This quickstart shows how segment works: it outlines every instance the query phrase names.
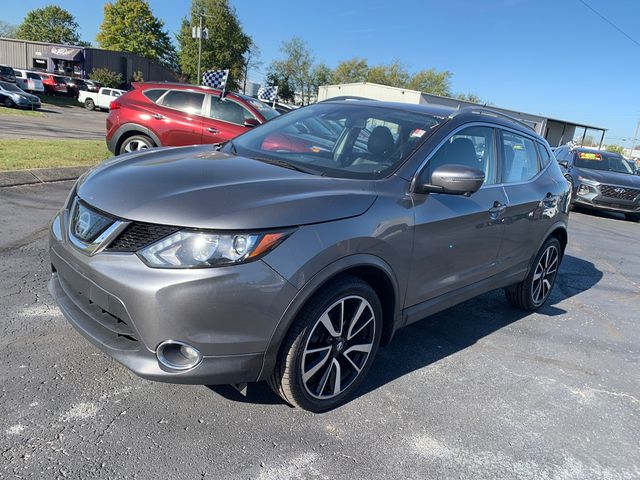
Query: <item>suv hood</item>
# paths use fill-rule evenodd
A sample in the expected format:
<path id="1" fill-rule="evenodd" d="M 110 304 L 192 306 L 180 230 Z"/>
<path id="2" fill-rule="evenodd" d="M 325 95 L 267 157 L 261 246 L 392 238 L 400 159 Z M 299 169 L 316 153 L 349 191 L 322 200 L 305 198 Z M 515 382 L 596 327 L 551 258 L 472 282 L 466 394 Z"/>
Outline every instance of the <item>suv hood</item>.
<path id="1" fill-rule="evenodd" d="M 372 205 L 376 197 L 373 182 L 360 180 L 327 178 L 308 174 L 247 158 L 214 151 L 211 145 L 194 147 L 166 148 L 117 157 L 101 164 L 78 181 L 77 195 L 90 205 L 118 217 L 142 222 L 189 227 L 227 230 L 234 229 L 247 230 L 291 226 L 323 222 L 361 215 Z"/>
<path id="2" fill-rule="evenodd" d="M 603 184 L 616 185 L 620 186 L 640 189 L 640 176 L 636 175 L 591 169 L 575 167 L 572 172 L 572 176 L 576 177 L 576 174 Z"/>

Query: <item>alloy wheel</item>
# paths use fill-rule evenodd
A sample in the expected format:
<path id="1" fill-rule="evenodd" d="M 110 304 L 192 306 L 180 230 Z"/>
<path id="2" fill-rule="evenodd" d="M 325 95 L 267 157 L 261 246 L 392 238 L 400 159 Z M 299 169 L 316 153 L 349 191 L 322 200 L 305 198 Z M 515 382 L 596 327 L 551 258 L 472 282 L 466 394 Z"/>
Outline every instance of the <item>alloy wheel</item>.
<path id="1" fill-rule="evenodd" d="M 141 140 L 132 140 L 126 143 L 124 147 L 124 152 L 131 152 L 143 150 L 150 148 L 150 146 L 145 142 Z"/>
<path id="2" fill-rule="evenodd" d="M 549 295 L 554 282 L 559 264 L 559 252 L 555 245 L 550 245 L 541 256 L 535 269 L 532 284 L 532 298 L 535 305 L 542 305 Z"/>
<path id="3" fill-rule="evenodd" d="M 359 375 L 366 364 L 374 344 L 376 332 L 375 328 L 376 322 L 374 310 L 368 301 L 362 297 L 353 295 L 344 297 L 334 303 L 323 312 L 313 326 L 307 340 L 302 357 L 302 382 L 307 393 L 317 399 L 325 400 L 334 398 L 349 388 Z"/>

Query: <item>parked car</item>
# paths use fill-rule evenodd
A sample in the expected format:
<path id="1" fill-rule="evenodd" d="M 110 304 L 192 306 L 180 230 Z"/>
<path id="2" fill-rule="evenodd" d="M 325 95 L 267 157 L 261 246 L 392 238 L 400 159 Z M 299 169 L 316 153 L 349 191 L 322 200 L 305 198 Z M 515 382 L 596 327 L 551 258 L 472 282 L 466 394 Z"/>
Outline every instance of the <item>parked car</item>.
<path id="1" fill-rule="evenodd" d="M 629 164 L 620 154 L 580 147 L 563 146 L 556 149 L 555 155 L 573 189 L 573 197 L 572 204 L 592 209 L 611 211 L 623 213 L 630 221 L 640 221 L 640 178 Z"/>
<path id="2" fill-rule="evenodd" d="M 45 89 L 45 93 L 52 95 L 67 95 L 67 84 L 63 77 L 57 75 L 46 73 L 41 73 L 40 76 Z"/>
<path id="3" fill-rule="evenodd" d="M 221 91 L 206 87 L 182 84 L 154 83 L 133 83 L 133 89 L 112 103 L 107 121 L 107 131 L 106 138 L 109 150 L 116 154 L 162 146 L 178 146 L 209 143 L 223 143 L 279 115 L 272 108 L 253 98 L 236 93 L 228 93 L 221 99 Z"/>
<path id="4" fill-rule="evenodd" d="M 3 81 L 11 83 L 16 83 L 16 79 L 14 70 L 10 67 L 5 65 L 0 65 L 0 81 Z"/>
<path id="5" fill-rule="evenodd" d="M 264 104 L 276 110 L 279 114 L 283 115 L 292 111 L 296 109 L 297 107 L 290 105 L 276 102 L 275 104 L 270 103 L 265 101 L 262 101 Z"/>
<path id="6" fill-rule="evenodd" d="M 78 97 L 78 101 L 84 105 L 86 109 L 92 111 L 97 108 L 101 110 L 108 110 L 111 102 L 125 93 L 127 92 L 123 90 L 101 87 L 97 93 L 86 91 L 81 91 Z"/>
<path id="7" fill-rule="evenodd" d="M 17 85 L 24 90 L 35 93 L 44 93 L 44 86 L 41 77 L 36 73 L 25 70 L 18 69 L 14 69 L 16 80 Z"/>
<path id="8" fill-rule="evenodd" d="M 78 98 L 79 92 L 88 90 L 87 86 L 84 80 L 78 78 L 68 77 L 64 77 L 65 82 L 67 85 L 67 95 Z"/>
<path id="9" fill-rule="evenodd" d="M 98 82 L 93 80 L 87 79 L 89 80 L 84 80 L 85 83 L 87 88 L 87 91 L 92 92 L 98 92 L 99 90 L 102 86 L 103 85 Z"/>
<path id="10" fill-rule="evenodd" d="M 28 93 L 23 90 L 14 83 L 0 81 L 0 102 L 6 107 L 16 107 L 32 109 L 37 109 L 41 107 L 41 103 L 39 97 Z"/>
<path id="11" fill-rule="evenodd" d="M 567 241 L 568 202 L 570 189 L 545 140 L 523 124 L 482 108 L 455 110 L 430 106 L 375 102 L 331 101 L 305 107 L 270 121 L 220 146 L 207 145 L 136 152 L 112 159 L 93 169 L 76 183 L 64 208 L 53 219 L 50 232 L 50 253 L 53 275 L 48 287 L 66 318 L 92 343 L 142 377 L 165 382 L 205 384 L 237 384 L 267 380 L 276 393 L 291 404 L 316 412 L 334 408 L 349 399 L 364 379 L 381 344 L 387 344 L 399 328 L 492 289 L 504 288 L 510 304 L 528 311 L 542 307 L 550 296 Z M 296 130 L 295 125 L 319 120 L 342 124 L 342 129 L 331 138 L 332 148 L 299 152 L 264 149 L 270 138 Z M 204 97 L 179 97 L 182 107 L 190 101 L 196 113 L 204 101 L 218 102 L 212 93 L 164 86 L 166 92 L 197 93 Z M 136 92 L 162 98 L 156 87 Z"/>

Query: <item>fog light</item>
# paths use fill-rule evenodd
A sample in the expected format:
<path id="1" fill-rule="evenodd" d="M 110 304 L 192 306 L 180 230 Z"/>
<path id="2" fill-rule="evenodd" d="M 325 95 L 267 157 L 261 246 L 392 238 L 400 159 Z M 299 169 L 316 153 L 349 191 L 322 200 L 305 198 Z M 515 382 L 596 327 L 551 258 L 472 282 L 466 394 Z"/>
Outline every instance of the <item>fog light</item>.
<path id="1" fill-rule="evenodd" d="M 583 184 L 581 184 L 578 189 L 577 192 L 578 195 L 584 195 L 588 194 L 590 190 L 588 186 Z"/>
<path id="2" fill-rule="evenodd" d="M 202 358 L 200 352 L 194 347 L 178 341 L 167 340 L 158 346 L 156 353 L 159 363 L 167 369 L 176 370 L 187 370 L 193 368 L 199 364 Z"/>

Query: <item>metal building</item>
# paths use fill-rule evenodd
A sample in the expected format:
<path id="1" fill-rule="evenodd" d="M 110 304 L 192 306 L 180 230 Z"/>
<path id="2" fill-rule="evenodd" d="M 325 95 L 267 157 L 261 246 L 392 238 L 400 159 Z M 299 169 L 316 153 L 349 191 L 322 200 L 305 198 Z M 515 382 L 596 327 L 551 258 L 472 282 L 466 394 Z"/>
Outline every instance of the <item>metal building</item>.
<path id="1" fill-rule="evenodd" d="M 0 64 L 6 65 L 17 68 L 48 72 L 73 77 L 88 78 L 92 70 L 98 68 L 106 68 L 117 73 L 121 73 L 125 82 L 130 81 L 134 72 L 140 71 L 146 81 L 177 81 L 177 73 L 154 61 L 132 53 L 106 50 L 95 48 L 70 45 L 60 45 L 14 39 L 0 38 Z"/>
<path id="2" fill-rule="evenodd" d="M 387 86 L 373 83 L 362 82 L 356 83 L 323 86 L 319 87 L 318 101 L 343 96 L 354 96 L 386 101 L 417 104 L 425 104 L 449 107 L 456 109 L 477 104 L 448 97 L 444 97 L 412 90 Z M 592 126 L 548 117 L 491 106 L 490 108 L 518 119 L 528 124 L 540 135 L 547 139 L 550 145 L 554 147 L 573 141 L 579 144 L 588 144 L 601 147 L 606 132 L 605 128 Z"/>

